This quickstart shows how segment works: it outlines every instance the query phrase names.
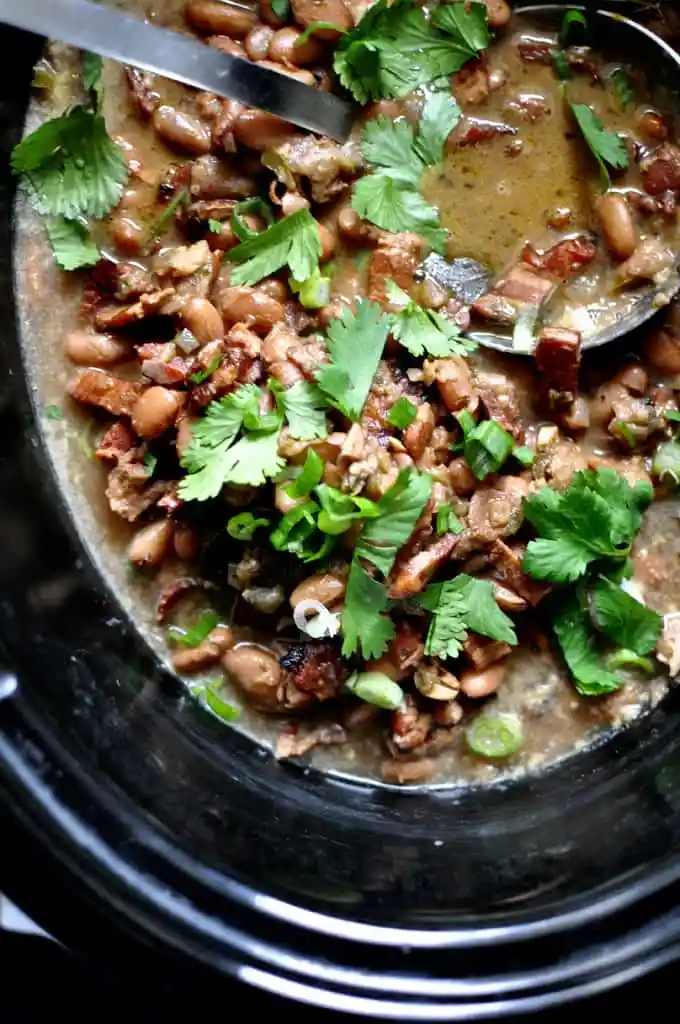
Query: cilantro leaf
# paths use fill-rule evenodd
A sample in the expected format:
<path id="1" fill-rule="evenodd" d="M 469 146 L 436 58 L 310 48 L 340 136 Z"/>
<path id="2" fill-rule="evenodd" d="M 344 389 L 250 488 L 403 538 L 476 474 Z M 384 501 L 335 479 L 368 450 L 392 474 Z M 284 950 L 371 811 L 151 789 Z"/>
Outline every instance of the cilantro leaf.
<path id="1" fill-rule="evenodd" d="M 446 230 L 440 227 L 440 216 L 438 210 L 423 199 L 417 192 L 401 189 L 388 175 L 379 172 L 361 178 L 356 184 L 351 206 L 362 219 L 366 219 L 383 229 L 394 233 L 403 232 L 413 232 L 422 235 L 436 251 L 442 253 L 445 249 L 448 234 Z"/>
<path id="2" fill-rule="evenodd" d="M 356 27 L 342 36 L 335 51 L 334 68 L 341 82 L 360 103 L 405 95 L 421 86 L 450 75 L 477 53 L 476 43 L 481 40 L 480 17 L 485 17 L 485 8 L 480 4 L 473 4 L 469 15 L 464 13 L 453 22 L 442 25 L 443 32 L 439 32 L 434 18 L 428 23 L 422 10 L 408 0 L 396 0 L 390 5 L 388 0 L 379 0 L 367 12 Z M 452 8 L 466 9 L 467 4 L 455 3 Z M 485 41 L 481 48 L 488 44 L 488 29 Z"/>
<path id="3" fill-rule="evenodd" d="M 455 3 L 443 5 L 434 12 L 432 19 L 434 25 L 451 37 L 449 45 L 459 53 L 459 68 L 482 51 L 488 48 L 490 38 L 487 7 L 480 1 L 470 3 Z"/>
<path id="4" fill-rule="evenodd" d="M 565 661 L 572 675 L 577 692 L 585 696 L 597 696 L 615 691 L 620 688 L 624 680 L 617 673 L 608 671 L 601 661 L 595 638 L 590 631 L 590 619 L 576 592 L 572 590 L 552 601 L 552 620 L 553 628 Z"/>
<path id="5" fill-rule="evenodd" d="M 651 487 L 643 484 L 632 487 L 611 468 L 576 472 L 567 491 L 560 494 L 547 486 L 524 502 L 524 516 L 536 529 L 541 539 L 529 542 L 523 561 L 523 569 L 536 579 L 554 582 L 572 582 L 583 576 L 590 564 L 600 558 L 619 562 L 626 559 L 633 540 L 642 523 L 641 511 L 652 498 Z"/>
<path id="6" fill-rule="evenodd" d="M 476 344 L 472 341 L 463 337 L 457 325 L 436 311 L 424 309 L 416 303 L 394 281 L 388 280 L 386 292 L 389 303 L 403 307 L 399 313 L 390 315 L 391 333 L 414 357 L 426 355 L 438 358 L 456 354 L 465 355 L 475 350 Z"/>
<path id="7" fill-rule="evenodd" d="M 654 649 L 661 632 L 663 621 L 660 615 L 637 600 L 616 584 L 602 577 L 595 584 L 592 591 L 592 612 L 596 625 L 611 641 L 642 656 Z"/>
<path id="8" fill-rule="evenodd" d="M 600 166 L 600 177 L 602 188 L 606 189 L 611 184 L 608 167 L 624 170 L 629 167 L 629 159 L 625 144 L 621 137 L 614 132 L 606 130 L 603 124 L 587 104 L 570 103 L 570 107 L 586 143 Z"/>
<path id="9" fill-rule="evenodd" d="M 85 51 L 82 55 L 82 73 L 83 85 L 86 93 L 93 93 L 96 107 L 98 111 L 101 111 L 103 100 L 103 92 L 104 92 L 102 79 L 103 61 L 101 57 L 97 54 Z"/>
<path id="10" fill-rule="evenodd" d="M 376 166 L 389 169 L 389 176 L 394 182 L 414 189 L 418 189 L 424 165 L 419 155 L 414 149 L 415 135 L 412 125 L 406 120 L 392 120 L 383 115 L 368 122 L 362 134 L 362 152 L 365 160 Z"/>
<path id="11" fill-rule="evenodd" d="M 389 642 L 396 635 L 393 623 L 385 613 L 388 607 L 388 598 L 384 585 L 370 576 L 355 557 L 350 568 L 342 615 L 343 642 L 342 654 L 345 658 L 358 650 L 365 659 L 376 658 L 383 654 Z"/>
<path id="12" fill-rule="evenodd" d="M 387 418 L 389 423 L 396 428 L 404 430 L 414 421 L 417 415 L 417 407 L 407 398 L 401 396 L 394 404 L 390 410 Z"/>
<path id="13" fill-rule="evenodd" d="M 396 481 L 377 502 L 378 517 L 368 521 L 358 539 L 355 549 L 356 554 L 375 565 L 385 576 L 389 573 L 399 550 L 408 541 L 429 499 L 433 484 L 432 477 L 409 468 L 401 471 Z"/>
<path id="14" fill-rule="evenodd" d="M 337 408 L 349 419 L 355 422 L 359 420 L 381 357 L 389 329 L 389 319 L 376 304 L 362 298 L 356 303 L 356 313 L 347 306 L 340 316 L 332 321 L 327 332 L 328 351 L 332 362 L 321 367 L 317 376 L 318 385 L 331 404 Z"/>
<path id="15" fill-rule="evenodd" d="M 270 389 L 274 395 L 277 405 L 287 419 L 291 436 L 299 440 L 312 440 L 324 438 L 328 433 L 326 418 L 327 403 L 319 387 L 307 381 L 299 381 L 288 388 L 283 388 L 279 381 L 271 379 L 269 383 Z"/>
<path id="16" fill-rule="evenodd" d="M 105 216 L 119 202 L 128 173 L 122 150 L 108 135 L 103 117 L 79 105 L 66 114 L 45 123 L 15 147 L 10 160 L 14 173 L 25 175 L 35 194 L 39 211 L 48 217 L 63 217 L 72 220 L 82 216 L 98 219 Z"/>
<path id="17" fill-rule="evenodd" d="M 425 646 L 425 653 L 430 656 L 453 658 L 458 656 L 469 631 L 512 645 L 517 645 L 517 638 L 512 621 L 498 606 L 493 595 L 493 587 L 490 581 L 476 579 L 465 574 L 461 574 L 452 580 L 430 585 L 418 600 L 419 605 L 433 614 Z"/>
<path id="18" fill-rule="evenodd" d="M 449 136 L 456 126 L 461 116 L 461 111 L 456 101 L 447 92 L 439 91 L 430 95 L 424 105 L 419 125 L 418 137 L 414 144 L 415 150 L 424 166 L 429 167 L 442 163 L 444 156 L 444 146 Z"/>
<path id="19" fill-rule="evenodd" d="M 228 259 L 242 264 L 231 272 L 231 284 L 236 285 L 253 285 L 288 265 L 294 280 L 303 281 L 312 276 L 318 264 L 321 253 L 321 244 L 318 224 L 307 209 L 301 209 L 275 223 L 265 230 L 230 250 Z"/>
<path id="20" fill-rule="evenodd" d="M 432 617 L 425 643 L 425 655 L 443 658 L 456 658 L 460 654 L 468 632 L 466 621 L 467 606 L 465 596 L 454 580 L 443 583 L 430 585 L 419 599 L 419 605 L 432 613 Z"/>
<path id="21" fill-rule="evenodd" d="M 271 429 L 266 432 L 260 430 L 237 439 L 247 417 L 254 417 L 261 389 L 251 383 L 209 405 L 205 414 L 193 427 L 191 443 L 181 459 L 181 466 L 189 472 L 179 484 L 179 495 L 184 500 L 205 500 L 216 497 L 225 483 L 258 485 L 281 471 L 285 461 L 278 456 L 277 447 L 281 418 L 275 418 L 267 424 Z M 257 425 L 264 425 L 262 418 Z"/>
<path id="22" fill-rule="evenodd" d="M 100 251 L 91 238 L 87 226 L 78 220 L 68 220 L 62 217 L 46 220 L 46 229 L 58 266 L 65 271 L 72 271 L 80 268 L 92 266 L 98 262 L 101 257 Z"/>

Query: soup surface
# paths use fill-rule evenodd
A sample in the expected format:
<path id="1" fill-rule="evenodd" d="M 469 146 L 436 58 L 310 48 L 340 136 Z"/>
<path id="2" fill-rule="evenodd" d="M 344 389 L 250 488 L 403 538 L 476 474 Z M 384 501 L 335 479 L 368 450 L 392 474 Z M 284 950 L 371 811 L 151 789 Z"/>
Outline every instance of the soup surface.
<path id="1" fill-rule="evenodd" d="M 209 711 L 266 744 L 282 759 L 308 757 L 320 767 L 395 783 L 486 781 L 548 762 L 627 722 L 662 697 L 678 665 L 680 569 L 677 517 L 680 332 L 677 309 L 616 356 L 580 359 L 581 340 L 610 313 L 619 288 L 673 284 L 680 174 L 674 119 L 637 71 L 587 46 L 587 24 L 547 36 L 511 15 L 502 2 L 451 6 L 459 35 L 423 20 L 433 40 L 466 40 L 467 60 L 432 88 L 425 69 L 412 89 L 359 81 L 345 68 L 344 84 L 374 98 L 347 144 L 315 138 L 258 111 L 107 63 L 97 89 L 85 93 L 80 56 L 53 44 L 40 65 L 29 131 L 76 103 L 89 128 L 102 108 L 113 151 L 111 210 L 83 221 L 50 221 L 51 250 L 34 199 L 53 215 L 45 181 L 58 154 L 47 152 L 42 176 L 26 165 L 28 189 L 20 201 L 17 269 L 28 368 L 57 474 L 95 558 L 134 620 Z M 325 88 L 336 87 L 343 45 L 360 37 L 366 4 L 294 2 L 285 19 L 263 2 L 258 12 L 215 0 L 119 6 Z M 442 287 L 426 270 L 432 249 L 445 259 L 472 258 L 489 271 L 475 295 Z M 475 347 L 466 334 L 481 318 L 531 340 L 535 358 L 504 357 Z M 597 116 L 609 161 L 602 170 L 575 117 L 574 106 Z M 300 40 L 301 32 L 318 20 L 340 26 Z"/>

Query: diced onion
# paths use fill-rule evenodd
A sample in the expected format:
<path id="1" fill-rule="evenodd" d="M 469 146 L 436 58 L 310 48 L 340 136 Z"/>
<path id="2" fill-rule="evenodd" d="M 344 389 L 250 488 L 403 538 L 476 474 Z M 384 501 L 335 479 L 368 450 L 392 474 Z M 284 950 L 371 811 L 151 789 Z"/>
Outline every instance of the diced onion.
<path id="1" fill-rule="evenodd" d="M 340 614 L 330 612 L 323 603 L 313 599 L 308 599 L 300 602 L 295 606 L 293 617 L 295 624 L 299 630 L 315 639 L 335 636 L 339 632 L 340 622 Z"/>
<path id="2" fill-rule="evenodd" d="M 179 331 L 179 332 L 174 340 L 176 345 L 185 353 L 188 354 L 196 350 L 199 346 L 199 344 L 192 332 L 186 328 Z"/>
<path id="3" fill-rule="evenodd" d="M 155 359 L 149 359 L 142 362 L 141 367 L 142 373 L 148 378 L 161 385 L 176 383 L 178 378 L 177 370 L 166 363 Z"/>

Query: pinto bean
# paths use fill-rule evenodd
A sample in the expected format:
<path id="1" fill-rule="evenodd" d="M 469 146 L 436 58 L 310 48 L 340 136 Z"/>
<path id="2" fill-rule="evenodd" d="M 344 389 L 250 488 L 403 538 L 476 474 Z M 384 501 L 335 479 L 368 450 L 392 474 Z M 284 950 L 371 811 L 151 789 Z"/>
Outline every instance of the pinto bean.
<path id="1" fill-rule="evenodd" d="M 302 34 L 300 30 L 292 27 L 285 27 L 275 32 L 270 42 L 268 54 L 271 60 L 287 65 L 304 66 L 317 63 L 323 57 L 323 49 L 317 40 L 311 37 L 306 40 L 300 45 L 295 45 Z"/>
<path id="2" fill-rule="evenodd" d="M 224 319 L 231 323 L 242 323 L 251 328 L 257 333 L 264 335 L 277 323 L 282 322 L 284 318 L 284 308 L 282 304 L 262 291 L 251 287 L 242 286 L 240 287 L 228 287 L 221 292 L 219 305 Z"/>
<path id="3" fill-rule="evenodd" d="M 436 767 L 435 762 L 431 759 L 422 758 L 415 760 L 402 760 L 394 759 L 384 761 L 381 766 L 381 777 L 386 782 L 400 784 L 416 784 L 428 781 L 435 775 Z"/>
<path id="4" fill-rule="evenodd" d="M 347 205 L 342 207 L 339 212 L 337 218 L 337 226 L 340 233 L 353 241 L 362 242 L 371 242 L 377 244 L 381 236 L 381 231 L 367 221 L 361 219 L 351 206 Z"/>
<path id="5" fill-rule="evenodd" d="M 407 427 L 404 436 L 404 444 L 411 457 L 415 460 L 420 459 L 424 453 L 427 445 L 432 437 L 435 424 L 435 416 L 432 407 L 429 403 L 425 402 L 419 405 L 414 421 Z"/>
<path id="6" fill-rule="evenodd" d="M 680 373 L 680 336 L 674 330 L 662 327 L 651 334 L 646 343 L 645 350 L 646 357 L 654 368 L 662 374 L 673 375 Z"/>
<path id="7" fill-rule="evenodd" d="M 284 483 L 278 483 L 275 488 L 275 493 L 274 504 L 277 510 L 283 515 L 298 506 L 305 503 L 306 498 L 295 498 L 290 496 L 286 491 L 290 485 L 288 481 Z"/>
<path id="8" fill-rule="evenodd" d="M 477 485 L 474 475 L 464 459 L 461 457 L 452 460 L 449 466 L 449 477 L 452 488 L 456 495 L 466 497 L 474 493 Z"/>
<path id="9" fill-rule="evenodd" d="M 130 216 L 118 212 L 109 219 L 109 234 L 118 251 L 129 256 L 139 255 L 145 248 L 147 233 L 142 224 Z"/>
<path id="10" fill-rule="evenodd" d="M 282 672 L 277 659 L 273 653 L 253 644 L 240 644 L 225 653 L 222 659 L 223 668 L 232 681 L 240 688 L 253 706 L 264 711 L 275 711 L 279 709 L 278 689 L 281 682 Z"/>
<path id="11" fill-rule="evenodd" d="M 509 22 L 511 15 L 511 10 L 509 4 L 504 0 L 481 0 L 487 9 L 489 26 L 493 29 L 499 29 L 505 27 Z"/>
<path id="12" fill-rule="evenodd" d="M 590 401 L 590 422 L 596 426 L 606 426 L 614 414 L 614 405 L 629 398 L 629 392 L 619 381 L 613 380 L 600 387 Z"/>
<path id="13" fill-rule="evenodd" d="M 320 262 L 324 263 L 331 259 L 334 254 L 338 240 L 336 231 L 323 224 L 319 224 L 319 233 L 321 244 L 321 250 Z"/>
<path id="14" fill-rule="evenodd" d="M 164 104 L 157 108 L 153 116 L 153 124 L 159 136 L 169 145 L 196 155 L 208 154 L 212 147 L 211 131 L 199 118 Z"/>
<path id="15" fill-rule="evenodd" d="M 109 335 L 95 333 L 80 329 L 75 329 L 67 334 L 66 345 L 66 354 L 71 361 L 77 365 L 103 367 L 110 366 L 130 358 L 131 354 L 131 347 L 127 343 Z"/>
<path id="16" fill-rule="evenodd" d="M 637 125 L 639 132 L 647 138 L 656 141 L 662 141 L 668 138 L 668 130 L 661 114 L 652 110 L 646 110 L 638 118 Z"/>
<path id="17" fill-rule="evenodd" d="M 258 61 L 260 66 L 266 67 L 273 71 L 296 79 L 312 87 L 316 87 L 316 79 L 311 71 L 299 68 L 294 68 L 291 66 L 268 60 Z"/>
<path id="18" fill-rule="evenodd" d="M 256 20 L 255 12 L 251 8 L 235 3 L 226 3 L 221 0 L 189 0 L 186 9 L 186 17 L 193 28 L 200 32 L 207 34 L 223 34 L 241 38 L 245 37 L 254 25 Z"/>
<path id="19" fill-rule="evenodd" d="M 158 566 L 165 558 L 171 549 L 173 537 L 173 524 L 171 520 L 165 519 L 150 524 L 142 528 L 135 536 L 130 546 L 128 554 L 129 560 L 133 565 L 146 568 Z"/>
<path id="20" fill-rule="evenodd" d="M 460 676 L 460 689 L 467 696 L 474 699 L 482 698 L 490 695 L 498 690 L 505 675 L 506 667 L 504 663 L 496 663 L 482 670 L 470 670 L 463 672 Z"/>
<path id="21" fill-rule="evenodd" d="M 346 590 L 346 578 L 332 573 L 321 573 L 312 576 L 302 582 L 295 588 L 290 597 L 290 604 L 293 609 L 302 601 L 315 600 L 329 607 L 335 604 L 343 598 Z"/>
<path id="22" fill-rule="evenodd" d="M 198 548 L 198 541 L 196 533 L 191 527 L 183 526 L 176 528 L 173 540 L 174 549 L 177 557 L 184 561 L 190 562 L 194 560 L 197 554 Z"/>
<path id="23" fill-rule="evenodd" d="M 160 386 L 152 386 L 143 392 L 135 404 L 132 411 L 132 427 L 140 437 L 147 439 L 158 437 L 172 426 L 183 403 L 184 396 L 179 393 Z"/>
<path id="24" fill-rule="evenodd" d="M 245 198 L 257 194 L 260 189 L 256 178 L 248 174 L 236 170 L 225 161 L 213 155 L 202 156 L 192 164 L 190 187 L 192 196 L 197 199 L 206 200 L 230 198 Z"/>
<path id="25" fill-rule="evenodd" d="M 259 152 L 274 148 L 293 138 L 295 133 L 290 123 L 263 111 L 252 109 L 246 109 L 240 115 L 234 125 L 233 131 L 234 137 L 239 144 Z"/>
<path id="26" fill-rule="evenodd" d="M 618 259 L 623 261 L 629 258 L 635 250 L 637 243 L 637 233 L 630 209 L 623 196 L 610 190 L 596 199 L 595 210 L 606 242 L 613 255 Z"/>
<path id="27" fill-rule="evenodd" d="M 248 56 L 252 61 L 260 61 L 266 59 L 269 51 L 269 47 L 274 35 L 274 29 L 267 25 L 257 23 L 250 31 L 245 40 L 245 49 Z"/>
<path id="28" fill-rule="evenodd" d="M 644 394 L 647 389 L 649 380 L 647 372 L 641 364 L 637 363 L 633 363 L 619 371 L 614 378 L 615 381 L 621 383 L 626 389 L 635 394 L 640 395 Z"/>
<path id="29" fill-rule="evenodd" d="M 208 45 L 223 52 L 227 53 L 233 56 L 242 57 L 246 56 L 245 48 L 241 43 L 225 35 L 212 36 L 208 40 Z"/>
<path id="30" fill-rule="evenodd" d="M 220 661 L 222 653 L 219 647 L 206 640 L 194 648 L 180 649 L 174 652 L 172 656 L 173 666 L 178 673 L 185 674 L 191 674 L 203 671 Z"/>
<path id="31" fill-rule="evenodd" d="M 184 325 L 188 328 L 201 345 L 216 340 L 224 339 L 224 327 L 222 318 L 213 304 L 207 299 L 194 296 L 185 303 L 181 314 Z"/>
<path id="32" fill-rule="evenodd" d="M 269 371 L 270 375 L 276 379 L 287 388 L 305 379 L 304 375 L 300 369 L 291 362 L 287 360 L 274 361 L 270 366 Z"/>

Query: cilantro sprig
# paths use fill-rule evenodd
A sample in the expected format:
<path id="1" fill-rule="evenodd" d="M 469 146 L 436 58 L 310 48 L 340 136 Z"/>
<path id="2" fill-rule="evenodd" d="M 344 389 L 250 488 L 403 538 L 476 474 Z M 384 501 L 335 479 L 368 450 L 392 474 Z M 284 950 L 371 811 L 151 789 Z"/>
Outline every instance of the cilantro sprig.
<path id="1" fill-rule="evenodd" d="M 424 170 L 441 162 L 446 140 L 461 116 L 460 108 L 449 94 L 433 93 L 425 103 L 417 134 L 411 124 L 404 120 L 393 121 L 382 115 L 367 124 L 362 134 L 362 150 L 365 160 L 374 167 L 373 173 L 363 176 L 355 187 L 351 206 L 359 215 L 385 230 L 393 232 L 408 231 L 422 235 L 436 251 L 444 251 L 448 233 L 440 227 L 440 218 L 437 209 L 426 202 L 419 193 L 420 181 Z"/>
<path id="2" fill-rule="evenodd" d="M 512 621 L 499 607 L 495 600 L 491 582 L 461 574 L 452 580 L 429 585 L 425 591 L 417 600 L 420 607 L 432 613 L 432 617 L 425 644 L 425 654 L 445 658 L 457 658 L 470 631 L 514 646 L 518 643 Z"/>
<path id="3" fill-rule="evenodd" d="M 355 422 L 359 420 L 381 357 L 388 334 L 390 325 L 389 317 L 382 312 L 379 306 L 366 299 L 360 299 L 356 304 L 356 312 L 347 306 L 340 316 L 332 321 L 327 332 L 328 350 L 331 362 L 322 366 L 317 375 L 317 383 L 327 400 L 349 419 Z"/>
<path id="4" fill-rule="evenodd" d="M 588 147 L 598 163 L 600 170 L 600 183 L 603 190 L 607 189 L 611 184 L 609 168 L 624 170 L 629 167 L 629 158 L 623 139 L 616 133 L 605 129 L 602 122 L 588 105 L 571 102 L 570 108 Z"/>
<path id="5" fill-rule="evenodd" d="M 430 497 L 433 482 L 430 476 L 408 469 L 401 471 L 396 482 L 377 503 L 377 516 L 366 522 L 357 542 L 350 570 L 343 612 L 342 626 L 344 638 L 342 652 L 346 657 L 359 650 L 364 658 L 380 657 L 394 635 L 394 627 L 388 615 L 389 601 L 384 583 L 370 575 L 365 566 L 367 562 L 377 569 L 382 576 L 387 576 L 393 567 L 397 553 L 410 537 Z"/>
<path id="6" fill-rule="evenodd" d="M 422 308 L 391 280 L 387 284 L 386 292 L 387 298 L 392 306 L 401 306 L 400 311 L 391 315 L 391 335 L 416 358 L 425 355 L 435 358 L 440 358 L 452 355 L 468 355 L 476 349 L 476 343 L 464 337 L 459 328 L 454 322 L 436 311 Z"/>
<path id="7" fill-rule="evenodd" d="M 229 260 L 241 264 L 231 272 L 231 283 L 235 285 L 254 285 L 287 265 L 295 281 L 304 281 L 312 276 L 317 267 L 322 252 L 318 224 L 308 209 L 301 209 L 279 221 L 233 248 L 229 252 Z"/>
<path id="8" fill-rule="evenodd" d="M 367 12 L 356 27 L 342 36 L 335 52 L 334 68 L 341 82 L 360 103 L 406 95 L 419 87 L 449 76 L 488 46 L 489 39 L 487 8 L 481 3 L 454 3 L 441 10 L 428 22 L 423 11 L 410 0 L 396 0 L 390 5 L 388 0 L 379 0 Z"/>
<path id="9" fill-rule="evenodd" d="M 524 502 L 524 515 L 540 536 L 529 543 L 522 562 L 523 570 L 536 579 L 557 584 L 577 584 L 560 590 L 550 602 L 553 629 L 577 690 L 584 695 L 593 696 L 613 691 L 623 683 L 623 678 L 608 668 L 603 659 L 607 646 L 613 643 L 642 657 L 654 648 L 661 630 L 662 618 L 637 600 L 620 585 L 620 578 L 626 573 L 632 544 L 642 524 L 642 513 L 654 496 L 651 486 L 644 481 L 632 486 L 611 468 L 576 472 L 568 489 L 561 494 L 547 486 Z"/>

